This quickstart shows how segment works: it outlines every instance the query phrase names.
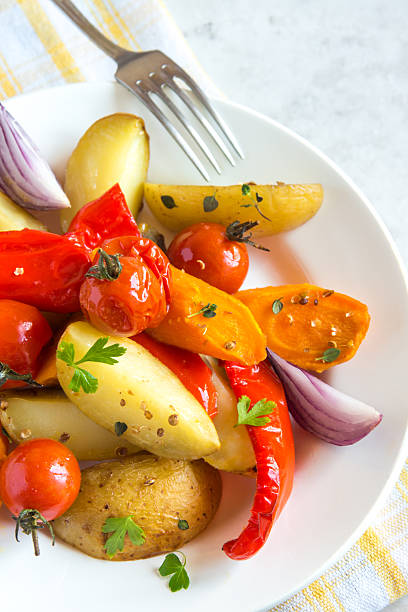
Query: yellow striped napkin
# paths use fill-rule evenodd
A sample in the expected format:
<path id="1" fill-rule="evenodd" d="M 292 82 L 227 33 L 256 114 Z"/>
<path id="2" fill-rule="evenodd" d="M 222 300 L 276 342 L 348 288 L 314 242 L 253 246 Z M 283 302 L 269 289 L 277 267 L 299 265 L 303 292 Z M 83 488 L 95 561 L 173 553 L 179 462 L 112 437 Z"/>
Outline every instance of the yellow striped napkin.
<path id="1" fill-rule="evenodd" d="M 344 557 L 321 577 L 289 600 L 274 607 L 272 612 L 376 612 L 394 600 L 408 593 L 408 461 L 386 505 L 373 524 Z M 49 0 L 0 0 L 0 99 L 37 89 L 70 82 L 112 79 L 114 64 L 80 33 Z M 191 73 L 210 95 L 220 96 L 219 92 L 200 66 L 166 8 L 162 0 L 76 0 L 77 7 L 108 36 L 120 45 L 137 50 L 160 48 Z"/>

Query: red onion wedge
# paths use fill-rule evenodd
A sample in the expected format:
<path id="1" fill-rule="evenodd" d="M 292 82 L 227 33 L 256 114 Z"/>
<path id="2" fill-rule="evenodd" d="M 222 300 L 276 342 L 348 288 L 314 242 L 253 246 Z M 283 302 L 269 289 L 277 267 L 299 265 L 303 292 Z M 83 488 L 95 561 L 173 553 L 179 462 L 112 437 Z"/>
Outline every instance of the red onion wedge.
<path id="1" fill-rule="evenodd" d="M 0 102 L 0 188 L 16 203 L 27 209 L 46 210 L 66 208 L 70 206 L 69 201 L 48 164 L 43 158 L 39 150 L 22 128 Z"/>
<path id="2" fill-rule="evenodd" d="M 332 444 L 341 446 L 354 444 L 364 437 L 381 422 L 382 416 L 374 408 L 335 389 L 310 373 L 287 362 L 267 348 L 268 359 L 274 367 L 284 386 L 289 410 L 298 424 L 321 439 Z"/>

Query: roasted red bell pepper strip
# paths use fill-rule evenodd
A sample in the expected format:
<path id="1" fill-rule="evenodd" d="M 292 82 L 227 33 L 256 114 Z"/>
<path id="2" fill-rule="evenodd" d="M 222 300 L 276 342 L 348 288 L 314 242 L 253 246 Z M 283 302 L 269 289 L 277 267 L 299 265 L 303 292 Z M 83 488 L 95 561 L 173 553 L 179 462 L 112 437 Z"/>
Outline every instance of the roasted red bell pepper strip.
<path id="1" fill-rule="evenodd" d="M 9 368 L 19 375 L 29 374 L 34 378 L 38 370 L 38 357 L 43 348 L 52 337 L 52 331 L 47 321 L 37 308 L 12 300 L 5 299 L 0 301 L 0 390 L 25 386 L 24 382 L 20 382 L 10 375 Z"/>
<path id="2" fill-rule="evenodd" d="M 283 387 L 279 379 L 268 362 L 265 361 L 253 366 L 244 366 L 230 362 L 225 362 L 225 368 L 228 378 L 237 400 L 244 395 L 250 397 L 251 407 L 260 400 L 264 399 L 276 402 L 276 407 L 269 417 L 270 423 L 264 426 L 246 426 L 254 449 L 257 464 L 257 477 L 256 492 L 249 522 L 238 538 L 224 544 L 223 550 L 231 559 L 238 560 L 248 559 L 260 549 L 268 537 L 272 526 L 285 504 L 292 489 L 294 470 L 294 445 L 291 425 Z"/>
<path id="3" fill-rule="evenodd" d="M 72 220 L 67 233 L 77 235 L 80 240 L 82 240 L 86 247 L 92 250 L 101 245 L 103 241 L 114 237 L 131 235 L 141 236 L 136 222 L 129 209 L 122 191 L 118 183 L 116 184 L 99 198 L 83 206 L 77 213 Z"/>
<path id="4" fill-rule="evenodd" d="M 202 359 L 199 355 L 183 349 L 165 344 L 156 340 L 144 333 L 142 333 L 130 338 L 140 344 L 172 371 L 181 381 L 187 389 L 200 403 L 206 411 L 208 415 L 212 418 L 217 415 L 217 402 L 218 398 L 216 390 L 212 380 L 212 373 L 210 368 Z"/>
<path id="5" fill-rule="evenodd" d="M 79 299 L 79 289 L 84 276 L 90 265 L 90 257 L 86 248 L 73 236 L 61 236 L 37 230 L 26 229 L 19 231 L 8 231 L 0 233 L 0 299 L 11 297 L 16 300 L 35 306 L 42 310 L 54 312 L 75 312 L 80 310 Z"/>

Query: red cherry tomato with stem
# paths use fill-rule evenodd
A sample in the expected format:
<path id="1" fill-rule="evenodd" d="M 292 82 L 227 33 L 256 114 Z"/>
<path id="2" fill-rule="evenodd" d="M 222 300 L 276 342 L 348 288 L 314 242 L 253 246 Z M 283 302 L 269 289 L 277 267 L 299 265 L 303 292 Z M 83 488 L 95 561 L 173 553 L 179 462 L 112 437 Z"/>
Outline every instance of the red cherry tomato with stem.
<path id="1" fill-rule="evenodd" d="M 32 535 L 34 545 L 35 555 L 39 556 L 39 551 L 37 530 L 46 526 L 50 529 L 54 539 L 53 531 L 49 522 L 63 514 L 74 502 L 79 492 L 80 487 L 81 475 L 78 462 L 72 452 L 61 443 L 50 439 L 41 438 L 31 440 L 20 445 L 9 454 L 2 465 L 0 471 L 0 496 L 4 503 L 17 520 L 16 529 L 16 540 L 20 527 L 24 533 Z"/>
<path id="2" fill-rule="evenodd" d="M 248 271 L 249 263 L 247 248 L 245 244 L 251 236 L 244 237 L 245 227 L 242 232 L 233 231 L 235 227 L 245 225 L 236 223 L 227 227 L 214 223 L 198 223 L 184 229 L 172 241 L 168 249 L 168 256 L 172 264 L 176 267 L 184 270 L 188 273 L 207 282 L 212 285 L 228 293 L 234 293 L 238 291 L 244 281 Z"/>

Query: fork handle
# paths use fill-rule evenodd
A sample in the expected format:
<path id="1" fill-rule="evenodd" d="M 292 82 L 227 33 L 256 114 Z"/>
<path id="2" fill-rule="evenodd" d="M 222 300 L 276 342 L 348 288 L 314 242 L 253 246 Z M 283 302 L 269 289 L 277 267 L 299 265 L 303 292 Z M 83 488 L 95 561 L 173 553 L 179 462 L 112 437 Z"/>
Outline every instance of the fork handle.
<path id="1" fill-rule="evenodd" d="M 106 37 L 96 28 L 91 24 L 88 20 L 70 0 L 52 0 L 52 2 L 60 8 L 81 30 L 85 34 L 103 51 L 109 56 L 116 61 L 126 50 L 117 45 Z"/>

